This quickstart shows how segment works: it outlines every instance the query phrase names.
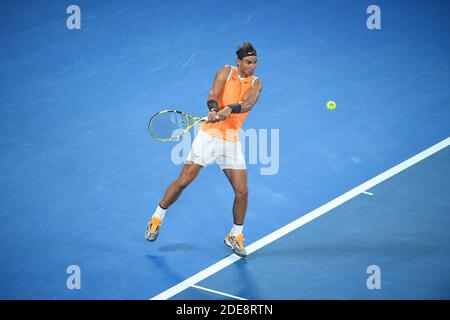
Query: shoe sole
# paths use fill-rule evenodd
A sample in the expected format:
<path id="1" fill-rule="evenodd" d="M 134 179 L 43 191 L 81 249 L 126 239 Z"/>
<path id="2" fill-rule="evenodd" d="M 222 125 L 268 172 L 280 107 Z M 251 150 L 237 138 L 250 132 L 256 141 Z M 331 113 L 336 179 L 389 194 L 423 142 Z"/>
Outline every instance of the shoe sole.
<path id="1" fill-rule="evenodd" d="M 147 235 L 147 231 L 145 232 L 145 236 L 146 240 L 150 241 L 151 242 L 155 242 L 159 235 L 159 227 L 155 234 L 149 234 L 148 238 Z"/>
<path id="2" fill-rule="evenodd" d="M 225 239 L 224 238 L 224 242 L 228 247 L 232 248 L 232 245 Z"/>
<path id="3" fill-rule="evenodd" d="M 247 255 L 244 255 L 239 253 L 234 250 L 232 246 L 227 240 L 228 239 L 224 239 L 224 243 L 229 247 L 232 249 L 233 253 L 243 258 L 247 257 Z"/>
<path id="4" fill-rule="evenodd" d="M 147 238 L 146 236 L 146 238 L 148 241 L 153 242 L 157 240 L 159 234 L 158 234 L 152 238 L 150 237 Z"/>

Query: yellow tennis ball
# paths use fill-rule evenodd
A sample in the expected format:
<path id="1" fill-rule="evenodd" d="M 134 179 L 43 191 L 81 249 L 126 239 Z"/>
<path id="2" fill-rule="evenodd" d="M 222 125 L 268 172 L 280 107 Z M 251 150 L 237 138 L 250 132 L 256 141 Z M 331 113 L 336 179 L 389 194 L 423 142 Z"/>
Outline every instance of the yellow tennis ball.
<path id="1" fill-rule="evenodd" d="M 336 107 L 336 103 L 333 101 L 328 101 L 326 106 L 328 106 L 326 107 L 330 110 L 334 110 Z"/>

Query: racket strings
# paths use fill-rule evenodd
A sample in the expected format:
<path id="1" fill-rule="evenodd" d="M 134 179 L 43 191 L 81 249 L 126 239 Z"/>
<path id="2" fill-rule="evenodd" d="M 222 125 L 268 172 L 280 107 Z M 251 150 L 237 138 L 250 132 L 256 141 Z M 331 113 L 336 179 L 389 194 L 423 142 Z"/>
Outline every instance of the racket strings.
<path id="1" fill-rule="evenodd" d="M 149 128 L 152 134 L 157 137 L 161 139 L 174 139 L 181 135 L 185 129 L 189 126 L 189 119 L 185 115 L 175 112 L 165 112 L 167 113 L 162 113 L 153 118 L 151 122 Z"/>

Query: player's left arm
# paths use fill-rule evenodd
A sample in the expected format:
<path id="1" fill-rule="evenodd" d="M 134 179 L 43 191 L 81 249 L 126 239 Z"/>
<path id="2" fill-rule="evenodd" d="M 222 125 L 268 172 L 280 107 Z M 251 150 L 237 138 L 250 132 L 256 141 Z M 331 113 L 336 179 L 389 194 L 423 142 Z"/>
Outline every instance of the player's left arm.
<path id="1" fill-rule="evenodd" d="M 246 94 L 243 100 L 240 104 L 236 104 L 228 105 L 220 111 L 218 113 L 219 117 L 223 120 L 227 119 L 231 113 L 235 110 L 239 110 L 239 113 L 243 113 L 251 111 L 253 107 L 259 99 L 263 87 L 261 79 L 257 79 L 253 85 Z"/>
<path id="2" fill-rule="evenodd" d="M 262 81 L 259 79 L 257 79 L 254 84 L 246 94 L 243 101 L 241 103 L 241 109 L 240 113 L 243 113 L 251 111 L 251 110 L 258 100 L 262 91 Z"/>

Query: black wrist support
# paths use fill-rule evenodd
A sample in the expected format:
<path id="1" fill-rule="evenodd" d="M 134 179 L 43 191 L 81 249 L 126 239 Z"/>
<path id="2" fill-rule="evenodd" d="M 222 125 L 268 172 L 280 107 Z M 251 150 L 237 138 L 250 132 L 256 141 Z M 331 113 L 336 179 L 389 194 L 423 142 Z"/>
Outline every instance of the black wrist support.
<path id="1" fill-rule="evenodd" d="M 207 100 L 207 105 L 210 111 L 215 110 L 217 113 L 218 109 L 218 104 L 216 100 L 209 100 L 208 102 Z"/>
<path id="2" fill-rule="evenodd" d="M 241 111 L 241 104 L 237 103 L 229 105 L 228 106 L 232 109 L 232 113 L 240 113 Z"/>

